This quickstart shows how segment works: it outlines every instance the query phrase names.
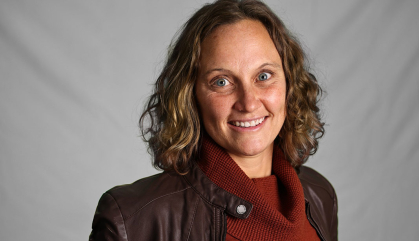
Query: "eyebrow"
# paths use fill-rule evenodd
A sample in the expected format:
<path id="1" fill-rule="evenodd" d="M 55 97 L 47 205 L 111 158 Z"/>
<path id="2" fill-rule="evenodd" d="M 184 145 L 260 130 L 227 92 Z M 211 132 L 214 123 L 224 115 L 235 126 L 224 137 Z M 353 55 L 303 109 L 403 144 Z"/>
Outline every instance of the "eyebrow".
<path id="1" fill-rule="evenodd" d="M 275 68 L 282 69 L 282 65 L 277 63 L 265 63 L 261 65 L 258 69 L 261 69 L 266 66 L 271 66 Z"/>
<path id="2" fill-rule="evenodd" d="M 211 69 L 205 72 L 203 76 L 206 76 L 213 72 L 226 72 L 231 73 L 231 71 L 223 68 L 213 68 L 215 69 Z M 264 63 L 257 68 L 257 69 L 261 69 L 267 66 L 271 66 L 278 69 L 282 69 L 282 65 L 276 63 L 272 63 L 266 62 L 268 63 Z"/>

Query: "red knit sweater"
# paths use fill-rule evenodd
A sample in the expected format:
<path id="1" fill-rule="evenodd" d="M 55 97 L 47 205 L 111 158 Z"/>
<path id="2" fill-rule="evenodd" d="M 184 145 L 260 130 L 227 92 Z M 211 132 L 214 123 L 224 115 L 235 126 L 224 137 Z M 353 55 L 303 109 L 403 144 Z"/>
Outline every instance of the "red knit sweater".
<path id="1" fill-rule="evenodd" d="M 305 202 L 302 186 L 295 171 L 288 161 L 286 161 L 280 148 L 275 148 L 273 155 L 273 175 L 266 178 L 250 179 L 231 158 L 228 154 L 211 139 L 207 137 L 203 140 L 201 152 L 201 157 L 198 164 L 203 171 L 215 184 L 231 193 L 253 203 L 253 208 L 248 219 L 238 219 L 227 215 L 227 235 L 226 240 L 247 240 L 251 241 L 258 240 L 319 240 L 315 230 L 308 222 L 305 212 Z"/>

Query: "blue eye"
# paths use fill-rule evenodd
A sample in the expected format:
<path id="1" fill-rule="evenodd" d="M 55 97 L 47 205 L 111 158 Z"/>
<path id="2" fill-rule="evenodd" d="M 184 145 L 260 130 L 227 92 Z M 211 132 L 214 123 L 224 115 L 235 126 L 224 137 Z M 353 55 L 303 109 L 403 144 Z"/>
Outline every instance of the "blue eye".
<path id="1" fill-rule="evenodd" d="M 270 78 L 271 76 L 271 74 L 269 73 L 264 72 L 260 74 L 259 73 L 258 80 L 263 81 L 264 81 Z"/>
<path id="2" fill-rule="evenodd" d="M 221 87 L 224 86 L 228 85 L 229 83 L 229 81 L 223 78 L 219 78 L 221 79 L 217 79 L 215 82 L 216 85 Z"/>

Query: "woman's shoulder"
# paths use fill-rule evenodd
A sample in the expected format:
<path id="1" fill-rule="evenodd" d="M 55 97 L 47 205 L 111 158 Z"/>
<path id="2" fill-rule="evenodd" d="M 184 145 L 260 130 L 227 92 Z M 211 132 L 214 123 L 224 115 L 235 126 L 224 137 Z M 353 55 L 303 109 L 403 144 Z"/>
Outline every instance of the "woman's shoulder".
<path id="1" fill-rule="evenodd" d="M 331 198 L 335 198 L 335 191 L 331 183 L 325 177 L 315 170 L 309 167 L 305 166 L 300 166 L 297 172 L 304 189 L 315 189 L 324 190 L 321 192 L 325 192 L 329 194 Z M 307 191 L 309 190 L 304 190 Z"/>
<path id="2" fill-rule="evenodd" d="M 125 215 L 130 215 L 129 213 L 142 208 L 152 202 L 186 190 L 190 188 L 190 185 L 179 175 L 175 173 L 165 172 L 140 179 L 130 184 L 115 186 L 104 193 L 104 195 L 110 195 L 122 210 L 122 212 L 129 212 Z"/>
<path id="3" fill-rule="evenodd" d="M 304 195 L 309 207 L 306 206 L 309 218 L 313 220 L 318 228 L 320 229 L 322 234 L 327 237 L 326 240 L 337 240 L 337 235 L 338 219 L 337 215 L 338 209 L 337 197 L 334 189 L 331 183 L 322 175 L 310 167 L 305 167 L 303 166 L 299 168 L 298 173 L 304 191 Z"/>
<path id="4" fill-rule="evenodd" d="M 166 212 L 172 202 L 176 203 L 176 201 L 183 197 L 184 193 L 191 190 L 190 186 L 179 174 L 164 172 L 155 175 L 140 179 L 132 183 L 113 187 L 104 193 L 101 197 L 97 206 L 92 225 L 92 230 L 89 240 L 126 240 L 127 236 L 129 232 L 133 233 L 142 231 L 138 227 L 138 222 L 144 224 L 140 227 L 146 227 L 145 223 L 159 216 L 157 213 Z"/>

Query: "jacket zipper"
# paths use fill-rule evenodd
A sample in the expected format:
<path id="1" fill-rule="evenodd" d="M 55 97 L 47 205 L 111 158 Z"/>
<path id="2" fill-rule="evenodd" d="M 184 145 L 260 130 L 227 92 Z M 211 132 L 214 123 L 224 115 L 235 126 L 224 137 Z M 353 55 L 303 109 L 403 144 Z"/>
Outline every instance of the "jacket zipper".
<path id="1" fill-rule="evenodd" d="M 322 234 L 318 226 L 312 218 L 311 215 L 309 202 L 306 200 L 305 199 L 306 203 L 306 214 L 310 224 L 311 224 L 316 231 L 320 237 L 322 241 L 326 241 L 326 240 Z"/>

